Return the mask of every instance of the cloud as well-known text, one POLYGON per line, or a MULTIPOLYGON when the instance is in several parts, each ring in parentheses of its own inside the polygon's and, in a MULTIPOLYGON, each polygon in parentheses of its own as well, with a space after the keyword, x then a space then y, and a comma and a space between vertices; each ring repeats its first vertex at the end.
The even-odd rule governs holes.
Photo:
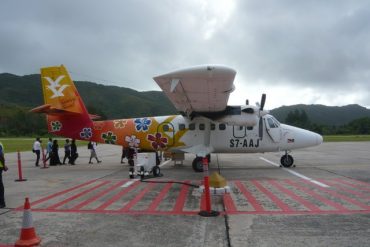
POLYGON ((215 63, 225 64, 237 70, 236 85, 236 92, 232 94, 231 101, 244 102, 246 97, 255 97, 258 102, 262 92, 268 92, 271 108, 284 104, 319 103, 331 105, 357 103, 370 107, 368 94, 370 87, 370 31, 368 27, 370 23, 370 4, 366 1, 305 1, 281 0, 252 1, 204 0, 178 1, 163 0, 159 1, 126 1, 114 0, 106 2, 76 1, 17 1, 5 0, 0 11, 0 72, 9 72, 19 74, 37 73, 41 66, 64 64, 70 69, 73 79, 94 81, 99 83, 112 84, 142 90, 160 90, 151 77, 180 68, 198 64, 215 63))

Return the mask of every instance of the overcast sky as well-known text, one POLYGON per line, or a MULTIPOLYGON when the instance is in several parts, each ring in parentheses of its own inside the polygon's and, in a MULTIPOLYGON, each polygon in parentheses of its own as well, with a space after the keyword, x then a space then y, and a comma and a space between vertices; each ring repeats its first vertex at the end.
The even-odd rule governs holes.
POLYGON ((259 101, 262 93, 267 93, 266 109, 272 109, 281 105, 304 104, 345 105, 356 103, 370 108, 370 1, 329 0, 325 1, 281 0, 209 0, 178 0, 132 1, 118 0, 114 1, 68 0, 59 1, 45 0, 2 0, 0 6, 0 73, 8 72, 20 75, 39 73, 39 67, 65 64, 74 80, 85 80, 131 88, 139 91, 160 90, 151 77, 177 69, 200 64, 223 64, 235 69, 237 73, 235 83, 236 89, 230 96, 229 104, 244 104, 246 97, 252 102, 259 101))

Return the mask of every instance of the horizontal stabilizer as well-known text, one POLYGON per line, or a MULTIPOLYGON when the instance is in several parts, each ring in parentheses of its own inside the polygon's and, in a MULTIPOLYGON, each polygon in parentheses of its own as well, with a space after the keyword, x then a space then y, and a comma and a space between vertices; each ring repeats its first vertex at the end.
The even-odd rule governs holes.
POLYGON ((57 108, 52 106, 53 105, 48 104, 44 104, 44 105, 31 109, 30 112, 37 113, 44 113, 50 115, 70 114, 77 115, 83 113, 78 113, 69 111, 62 109, 57 108))
MULTIPOLYGON (((44 113, 50 115, 55 115, 70 114, 77 115, 83 113, 79 113, 71 112, 66 110, 60 109, 54 107, 49 104, 45 104, 38 107, 31 109, 30 112, 37 113, 44 113)), ((92 120, 96 120, 101 118, 101 116, 92 114, 89 114, 89 118, 92 120)))

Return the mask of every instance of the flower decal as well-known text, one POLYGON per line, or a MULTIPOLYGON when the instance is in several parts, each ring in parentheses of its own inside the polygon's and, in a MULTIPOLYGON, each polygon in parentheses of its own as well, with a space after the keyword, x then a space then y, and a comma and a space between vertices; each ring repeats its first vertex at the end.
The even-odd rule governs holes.
POLYGON ((51 124, 51 128, 53 132, 58 131, 60 131, 62 129, 62 125, 60 121, 52 121, 51 124))
POLYGON ((102 133, 102 138, 104 139, 105 143, 110 144, 115 144, 117 140, 116 134, 115 136, 114 133, 110 131, 106 132, 108 133, 102 133))
POLYGON ((80 137, 83 139, 90 139, 92 136, 92 129, 90 128, 83 128, 81 132, 80 133, 80 137))
POLYGON ((147 139, 151 142, 152 147, 155 149, 161 148, 165 148, 167 143, 168 143, 168 139, 166 137, 162 137, 162 134, 160 133, 156 133, 155 136, 150 134, 147 135, 147 139))
POLYGON ((103 126, 104 126, 104 122, 93 122, 94 127, 93 125, 94 130, 102 130, 103 126))
POLYGON ((127 122, 127 120, 115 120, 113 121, 114 125, 114 128, 124 128, 126 126, 127 122))
POLYGON ((148 131, 150 124, 151 126, 152 121, 150 119, 146 118, 137 118, 136 120, 135 118, 134 124, 135 122, 135 127, 137 131, 141 131, 145 132, 148 131))
POLYGON ((135 148, 139 147, 140 142, 140 138, 139 140, 135 135, 130 135, 132 136, 127 136, 126 135, 125 140, 129 145, 129 147, 135 147, 135 148))

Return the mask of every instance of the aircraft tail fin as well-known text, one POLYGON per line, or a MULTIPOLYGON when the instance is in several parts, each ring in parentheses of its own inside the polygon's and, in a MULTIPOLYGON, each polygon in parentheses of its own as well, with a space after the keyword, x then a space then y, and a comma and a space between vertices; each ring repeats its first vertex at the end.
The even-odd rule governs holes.
POLYGON ((93 115, 89 115, 87 110, 70 76, 65 67, 63 65, 57 66, 41 68, 41 79, 44 101, 44 105, 32 109, 31 111, 37 113, 43 113, 47 114, 48 130, 54 134, 77 139, 87 139, 80 135, 84 128, 92 128, 93 123, 92 120, 93 115))

